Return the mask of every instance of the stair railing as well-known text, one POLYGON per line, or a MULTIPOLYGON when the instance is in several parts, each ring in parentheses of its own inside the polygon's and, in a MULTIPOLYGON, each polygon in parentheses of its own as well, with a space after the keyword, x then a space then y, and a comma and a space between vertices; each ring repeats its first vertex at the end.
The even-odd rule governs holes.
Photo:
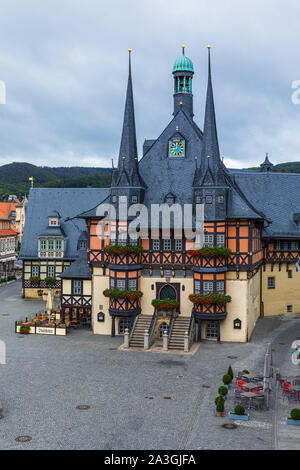
POLYGON ((194 341, 195 335, 195 329, 196 331, 195 324, 195 318, 193 314, 192 313, 190 320, 188 332, 188 348, 189 350, 194 341))
POLYGON ((157 320, 157 317, 155 309, 154 310, 154 311, 149 328, 148 332, 149 336, 149 347, 151 347, 151 346, 154 341, 154 336, 155 328, 157 320))
POLYGON ((136 315, 132 324, 132 325, 129 335, 129 345, 130 347, 130 342, 132 338, 134 332, 138 317, 138 315, 136 315))
POLYGON ((168 341, 167 343, 169 347, 169 344, 171 337, 172 332, 174 324, 175 318, 174 314, 172 313, 169 326, 168 335, 168 341))

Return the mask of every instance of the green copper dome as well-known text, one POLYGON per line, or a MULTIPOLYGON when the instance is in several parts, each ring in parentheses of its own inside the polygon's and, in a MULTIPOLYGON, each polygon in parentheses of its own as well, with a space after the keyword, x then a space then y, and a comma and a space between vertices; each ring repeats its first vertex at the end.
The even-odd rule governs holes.
POLYGON ((181 56, 182 57, 177 58, 174 63, 173 68, 173 73, 179 71, 185 71, 194 72, 193 65, 192 61, 184 55, 184 50, 181 56))

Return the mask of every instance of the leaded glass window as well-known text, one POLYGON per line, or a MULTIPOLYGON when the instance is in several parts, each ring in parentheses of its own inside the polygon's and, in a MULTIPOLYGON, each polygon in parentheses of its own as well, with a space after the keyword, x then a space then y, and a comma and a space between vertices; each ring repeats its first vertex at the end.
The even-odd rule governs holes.
POLYGON ((73 280, 73 294, 77 295, 81 295, 82 293, 82 281, 80 280, 73 280))
POLYGON ((171 240, 169 239, 165 239, 163 240, 164 244, 164 251, 170 251, 171 249, 171 240))
POLYGON ((218 336, 218 323, 216 322, 208 322, 206 326, 206 338, 217 338, 218 336))
POLYGON ((117 289, 121 290, 125 290, 126 284, 125 286, 126 282, 125 284, 125 279, 117 279, 117 289))
POLYGON ((153 251, 159 251, 160 249, 160 240, 158 239, 153 239, 152 243, 153 251))
POLYGON ((213 281, 204 281, 203 284, 203 292, 205 293, 209 292, 213 292, 213 281))

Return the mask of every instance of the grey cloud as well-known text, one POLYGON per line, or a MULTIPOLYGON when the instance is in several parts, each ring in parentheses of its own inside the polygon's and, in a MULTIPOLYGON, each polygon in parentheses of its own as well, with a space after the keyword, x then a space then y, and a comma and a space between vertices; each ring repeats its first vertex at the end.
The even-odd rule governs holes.
POLYGON ((140 156, 144 137, 153 138, 159 135, 172 116, 172 63, 180 53, 181 44, 186 43, 186 54, 193 60, 195 71, 193 88, 194 96, 195 120, 202 129, 207 75, 207 55, 205 45, 212 44, 213 81, 221 152, 230 165, 242 167, 261 163, 267 150, 273 162, 300 160, 298 123, 300 115, 300 107, 291 104, 291 82, 300 78, 298 28, 300 5, 297 1, 270 0, 245 2, 235 0, 217 1, 191 0, 185 3, 180 0, 123 0, 99 1, 56 0, 43 2, 30 0, 2 2, 0 20, 0 79, 5 81, 7 89, 7 105, 0 105, 0 165, 12 161, 26 161, 37 164, 111 166, 111 156, 117 158, 121 132, 128 66, 127 48, 132 47, 133 78, 137 130, 140 156))

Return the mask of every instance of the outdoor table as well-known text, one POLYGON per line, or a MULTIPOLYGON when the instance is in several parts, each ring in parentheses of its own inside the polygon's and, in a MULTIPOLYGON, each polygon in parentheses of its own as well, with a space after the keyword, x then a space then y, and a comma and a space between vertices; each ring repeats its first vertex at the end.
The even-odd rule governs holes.
POLYGON ((249 373, 242 373, 242 377, 245 377, 250 379, 255 377, 256 375, 252 373, 247 374, 249 373))
POLYGON ((259 374, 254 374, 250 373, 252 374, 243 374, 241 378, 251 382, 257 380, 261 380, 262 377, 263 379, 263 375, 259 374))
POLYGON ((246 388, 251 391, 253 389, 255 389, 259 387, 262 387, 263 384, 261 382, 257 383, 251 382, 252 383, 247 383, 242 385, 242 387, 246 388))
POLYGON ((300 385, 292 385, 291 389, 296 391, 297 393, 298 391, 298 400, 300 403, 300 385))
POLYGON ((241 396, 245 397, 249 399, 248 409, 252 408, 251 407, 251 398, 255 397, 258 395, 254 392, 243 392, 242 391, 241 396))

